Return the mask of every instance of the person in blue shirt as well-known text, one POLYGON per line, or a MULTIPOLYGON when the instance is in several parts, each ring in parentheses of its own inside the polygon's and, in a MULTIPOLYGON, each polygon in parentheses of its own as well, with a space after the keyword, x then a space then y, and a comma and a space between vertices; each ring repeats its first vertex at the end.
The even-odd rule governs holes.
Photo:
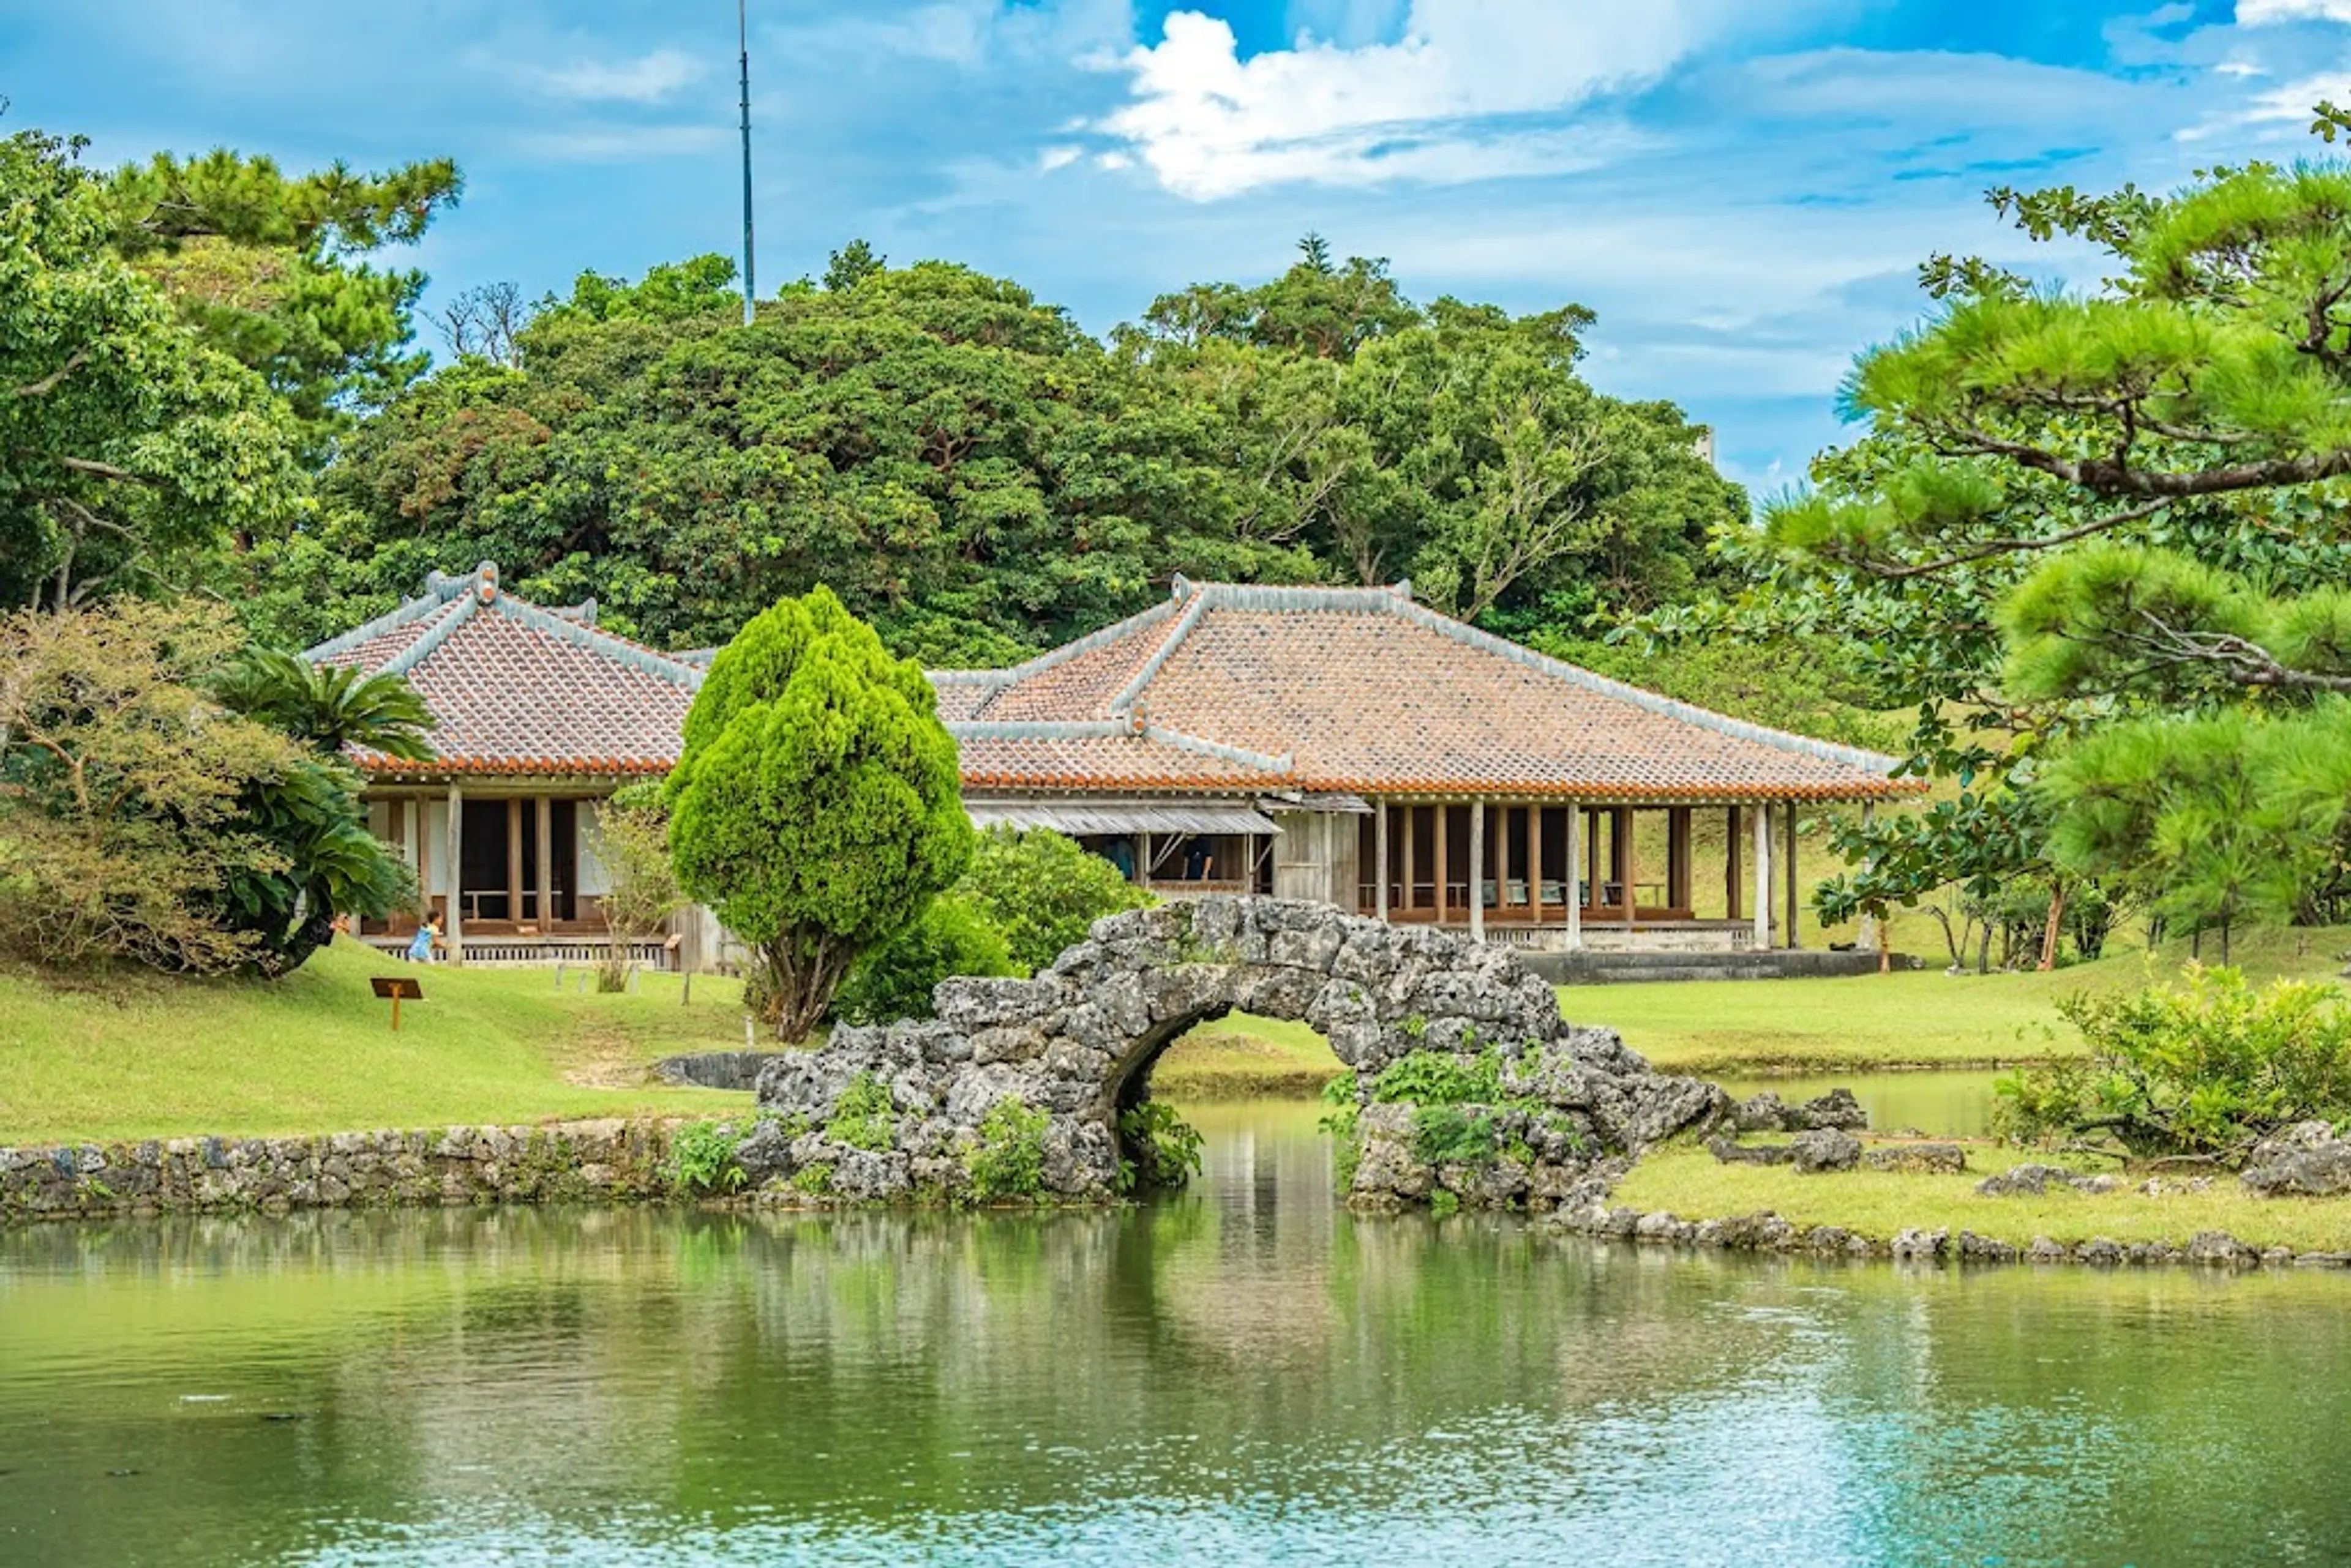
POLYGON ((431 916, 427 916, 413 936, 405 953, 406 961, 417 963, 430 963, 433 959, 433 948, 440 935, 437 924, 431 916))

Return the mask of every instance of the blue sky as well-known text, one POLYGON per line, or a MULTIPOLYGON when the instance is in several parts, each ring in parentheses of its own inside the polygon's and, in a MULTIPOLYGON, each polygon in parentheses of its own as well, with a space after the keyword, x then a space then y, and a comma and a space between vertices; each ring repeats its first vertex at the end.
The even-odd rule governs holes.
MULTIPOLYGON (((1415 298, 1449 292, 1532 310, 1575 299, 1600 312, 1588 372, 1607 392, 1674 398, 1716 426, 1724 467, 1759 489, 1784 485, 1839 434, 1833 393, 1854 351, 1917 319, 1915 265, 1933 250, 1975 251, 2086 286, 2095 261, 2002 230, 1979 199, 1992 183, 2172 185, 2211 162, 2302 155, 2309 104, 2351 95, 2351 0, 1196 0, 1187 5, 1103 0, 750 0, 762 288, 822 267, 827 251, 862 235, 897 261, 941 256, 1018 277, 1099 331, 1137 314, 1155 293, 1209 277, 1253 281, 1287 266, 1297 235, 1317 229, 1343 254, 1385 255, 1415 298)), ((466 198, 415 254, 441 293, 491 279, 558 289, 582 267, 614 273, 737 243, 733 5, 715 0, 0 0, 0 123, 84 132, 102 162, 226 144, 301 166, 453 155, 468 172, 466 198)))

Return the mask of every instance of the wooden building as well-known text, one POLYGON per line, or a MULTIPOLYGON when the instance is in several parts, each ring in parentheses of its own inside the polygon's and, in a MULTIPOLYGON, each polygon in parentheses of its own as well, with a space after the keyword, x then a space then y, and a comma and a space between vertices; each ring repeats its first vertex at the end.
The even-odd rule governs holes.
MULTIPOLYGON (((494 563, 460 577, 432 574, 422 595, 388 614, 308 651, 309 659, 405 675, 434 716, 434 759, 420 763, 361 753, 371 824, 413 872, 454 962, 539 963, 593 957, 610 942, 599 901, 607 885, 598 856, 600 803, 624 783, 665 774, 678 757, 683 719, 704 672, 694 657, 661 653, 596 627, 596 605, 545 609, 504 592, 494 563)), ((674 922, 666 937, 635 955, 654 966, 700 965, 717 935, 705 912, 695 910, 674 922)), ((423 910, 365 926, 361 936, 390 947, 406 944, 423 910)))
MULTIPOLYGON (((1436 924, 1529 946, 1751 947, 1786 944, 1797 927, 1796 813, 1804 803, 1887 800, 1917 787, 1891 778, 1891 758, 1750 725, 1611 681, 1458 622, 1413 601, 1407 583, 1375 590, 1198 585, 1177 577, 1168 598, 1145 612, 1008 670, 934 672, 940 713, 960 747, 965 800, 975 820, 1066 831, 1167 897, 1217 891, 1315 899, 1401 924, 1436 924)), ((453 956, 492 962, 550 962, 603 948, 597 813, 615 788, 670 769, 709 653, 663 653, 597 628, 595 605, 545 609, 507 593, 487 562, 464 577, 432 576, 419 599, 314 649, 310 658, 406 675, 435 716, 435 759, 423 764, 362 755, 371 823, 413 869, 453 956)), ((644 959, 702 967, 725 939, 705 910, 693 909, 644 959)), ((413 933, 413 917, 369 927, 367 937, 393 946, 413 933)))
POLYGON ((1168 600, 1138 615, 1009 670, 934 673, 944 717, 961 746, 966 800, 976 819, 1057 827, 1130 865, 1135 877, 1166 896, 1216 889, 1316 899, 1397 923, 1437 924, 1528 946, 1765 947, 1792 943, 1801 891, 1794 824, 1804 803, 1889 800, 1917 787, 1892 778, 1893 759, 1745 723, 1609 680, 1453 621, 1413 601, 1408 584, 1367 590, 1194 584, 1178 578, 1168 600))

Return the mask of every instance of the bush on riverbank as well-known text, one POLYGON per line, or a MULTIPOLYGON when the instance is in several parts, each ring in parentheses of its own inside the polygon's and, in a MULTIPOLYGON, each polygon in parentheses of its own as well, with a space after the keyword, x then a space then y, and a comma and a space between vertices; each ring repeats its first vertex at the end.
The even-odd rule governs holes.
POLYGON ((2110 1142, 2135 1156, 2198 1155, 2234 1166, 2265 1135, 2303 1121, 2351 1122, 2351 1002, 2335 985, 2283 979, 2257 989, 2236 969, 2189 966, 2183 983, 2117 994, 2077 993, 2060 999, 2057 1010, 2085 1036, 2088 1056, 2021 1071, 2000 1081, 1994 1126, 2018 1141, 2047 1143, 2084 1139, 2110 1142))

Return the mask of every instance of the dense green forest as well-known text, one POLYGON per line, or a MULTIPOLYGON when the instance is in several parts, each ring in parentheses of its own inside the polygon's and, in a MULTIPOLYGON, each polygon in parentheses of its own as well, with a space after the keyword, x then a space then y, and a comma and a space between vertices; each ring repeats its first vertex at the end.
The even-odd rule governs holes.
POLYGON ((1698 455, 1699 434, 1672 405, 1607 398, 1576 372, 1591 313, 1573 306, 1526 318, 1447 298, 1416 305, 1376 260, 1337 261, 1311 235, 1289 272, 1259 287, 1199 283, 1139 303, 1138 319, 1100 341, 1020 284, 940 260, 893 267, 859 241, 742 319, 732 263, 696 256, 629 281, 584 273, 561 298, 492 284, 461 293, 434 324, 448 350, 435 366, 421 350, 423 277, 383 263, 455 205, 462 183, 450 164, 296 175, 226 152, 94 173, 68 144, 25 135, 9 143, 11 183, 41 185, 86 292, 81 315, 45 312, 26 382, 76 365, 32 405, 65 417, 131 400, 103 373, 168 346, 172 365, 144 421, 57 458, 57 483, 19 490, 0 558, 0 588, 21 603, 77 601, 118 591, 222 593, 265 642, 297 647, 383 612, 425 573, 496 559, 521 591, 555 601, 595 597, 611 623, 665 647, 720 643, 776 599, 825 583, 899 652, 949 664, 1010 660, 1142 608, 1174 575, 1269 581, 1414 581, 1424 598, 1470 618, 1572 633, 1689 592, 1704 574, 1709 530, 1746 516, 1746 498, 1698 455), (204 470, 235 468, 235 493, 204 470))

